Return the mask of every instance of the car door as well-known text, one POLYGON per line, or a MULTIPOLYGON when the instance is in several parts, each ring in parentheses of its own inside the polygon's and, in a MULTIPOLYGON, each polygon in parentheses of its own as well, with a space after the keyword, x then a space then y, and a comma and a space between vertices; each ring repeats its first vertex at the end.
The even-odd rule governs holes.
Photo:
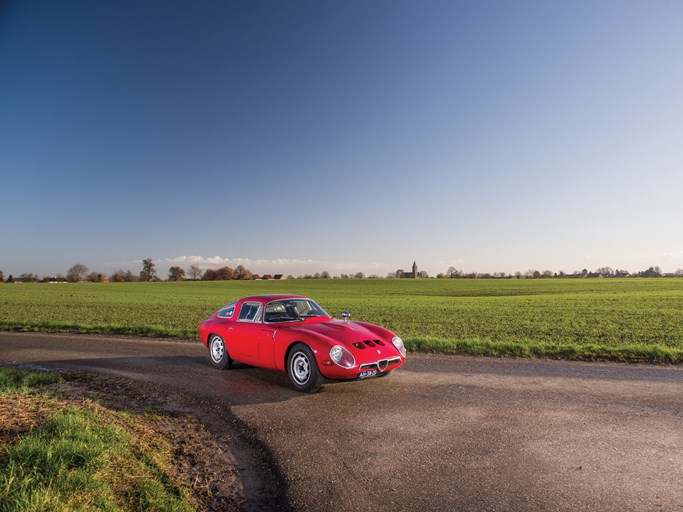
POLYGON ((247 363, 259 365, 259 337, 262 326, 261 320, 262 306, 261 302, 245 302, 241 304, 236 320, 232 326, 231 338, 232 342, 229 348, 230 354, 233 359, 247 363))

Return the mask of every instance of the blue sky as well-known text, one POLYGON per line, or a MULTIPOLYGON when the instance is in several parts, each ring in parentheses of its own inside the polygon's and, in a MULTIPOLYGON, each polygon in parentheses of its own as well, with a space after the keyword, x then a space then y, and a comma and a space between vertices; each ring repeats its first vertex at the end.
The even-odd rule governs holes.
POLYGON ((683 268, 683 65, 683 3, 672 1, 436 1, 376 1, 67 2, 5 2, 0 5, 0 199, 0 269, 5 273, 62 274, 77 261, 105 274, 120 268, 140 271, 142 258, 153 258, 162 276, 170 265, 213 267, 243 263, 256 272, 300 274, 310 272, 385 274, 398 268, 408 269, 414 260, 433 276, 451 266, 468 271, 580 270, 608 266, 636 271, 658 264, 665 272, 683 268))

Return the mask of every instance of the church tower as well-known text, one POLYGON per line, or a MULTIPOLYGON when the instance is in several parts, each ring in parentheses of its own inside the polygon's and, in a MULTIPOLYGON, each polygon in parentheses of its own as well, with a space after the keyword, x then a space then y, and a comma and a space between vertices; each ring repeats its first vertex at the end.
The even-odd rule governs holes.
POLYGON ((416 263, 415 260, 412 266, 413 277, 416 278, 418 278, 419 277, 418 272, 418 268, 416 263))

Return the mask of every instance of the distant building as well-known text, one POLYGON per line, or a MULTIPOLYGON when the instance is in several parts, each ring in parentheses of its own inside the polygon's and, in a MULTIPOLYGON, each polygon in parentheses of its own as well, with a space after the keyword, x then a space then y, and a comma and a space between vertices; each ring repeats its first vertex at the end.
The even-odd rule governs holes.
POLYGON ((417 265, 415 261, 414 262, 412 266, 412 272, 405 272, 402 270, 397 271, 397 277, 402 278, 410 278, 412 279, 419 278, 419 274, 417 265))
POLYGON ((256 274, 252 274, 252 279, 255 280, 280 280, 283 278, 283 274, 274 274, 276 275, 266 274, 260 275, 256 274))

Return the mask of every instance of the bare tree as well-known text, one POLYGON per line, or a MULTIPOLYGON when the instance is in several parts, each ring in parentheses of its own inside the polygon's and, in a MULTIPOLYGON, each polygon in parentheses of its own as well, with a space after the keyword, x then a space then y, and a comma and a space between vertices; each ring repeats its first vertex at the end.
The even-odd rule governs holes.
POLYGON ((122 282, 126 281, 126 277, 124 271, 121 269, 119 269, 110 276, 110 281, 115 282, 122 282))
POLYGON ((217 271, 217 279, 220 280, 230 280, 235 279, 235 271, 231 268, 227 266, 220 268, 217 271))
POLYGON ((202 280, 211 281, 218 280, 218 274, 216 270, 212 269, 208 269, 203 273, 202 280))
POLYGON ((185 271, 182 267, 174 266, 169 268, 168 282, 169 281, 181 281, 185 279, 185 271))
POLYGON ((140 280, 149 282, 150 281, 155 280, 156 276, 156 271, 155 266, 151 258, 149 259, 143 259, 143 269, 140 273, 140 280))
POLYGON ((87 280, 93 283, 102 283, 104 280, 104 276, 102 273, 92 272, 87 276, 87 280))
POLYGON ((638 273, 638 277, 662 277, 662 272, 660 267, 658 266, 654 266, 656 267, 649 267, 649 269, 638 273))
POLYGON ((200 279, 202 274, 202 270, 197 265, 193 265, 189 267, 188 275, 191 280, 196 280, 200 279))
POLYGON ((252 273, 242 265, 238 265, 235 269, 234 271, 235 279, 244 280, 252 279, 252 273))
POLYGON ((84 264, 77 263, 68 270, 66 275, 67 281, 72 282, 79 282, 85 280, 88 273, 88 269, 84 264))

